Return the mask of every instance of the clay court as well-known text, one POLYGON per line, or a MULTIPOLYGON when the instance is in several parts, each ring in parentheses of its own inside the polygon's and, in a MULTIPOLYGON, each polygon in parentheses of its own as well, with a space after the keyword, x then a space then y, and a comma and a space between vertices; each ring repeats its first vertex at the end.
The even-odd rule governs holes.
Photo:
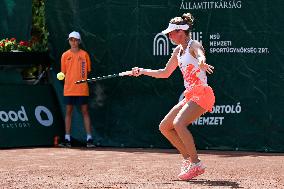
POLYGON ((284 176, 283 153, 228 152, 222 151, 199 151, 200 157, 207 166, 206 173, 188 182, 178 180, 176 176, 179 172, 179 168, 181 159, 175 150, 148 149, 102 148, 89 149, 85 148, 25 148, 23 149, 2 149, 0 157, 0 188, 31 188, 35 189, 52 188, 110 188, 114 189, 119 188, 147 188, 151 189, 155 188, 159 189, 198 188, 284 188, 284 176))

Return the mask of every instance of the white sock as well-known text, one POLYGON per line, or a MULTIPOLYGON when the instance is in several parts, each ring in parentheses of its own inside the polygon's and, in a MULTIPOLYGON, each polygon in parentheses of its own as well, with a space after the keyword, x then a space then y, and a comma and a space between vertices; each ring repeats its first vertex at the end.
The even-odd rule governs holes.
POLYGON ((65 140, 66 140, 70 141, 71 139, 70 134, 65 134, 65 140))
POLYGON ((87 140, 86 138, 87 141, 91 139, 92 139, 92 135, 91 134, 87 134, 87 140))

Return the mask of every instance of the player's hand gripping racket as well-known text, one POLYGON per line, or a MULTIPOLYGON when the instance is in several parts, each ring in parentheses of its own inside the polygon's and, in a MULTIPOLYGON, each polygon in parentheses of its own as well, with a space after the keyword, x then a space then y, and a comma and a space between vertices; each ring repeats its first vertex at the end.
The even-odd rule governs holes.
POLYGON ((124 71, 126 72, 116 73, 118 74, 113 74, 105 76, 97 77, 84 80, 80 80, 75 82, 75 84, 85 83, 86 82, 90 83, 95 82, 101 80, 109 79, 112 78, 124 76, 128 76, 132 75, 132 71, 124 71))

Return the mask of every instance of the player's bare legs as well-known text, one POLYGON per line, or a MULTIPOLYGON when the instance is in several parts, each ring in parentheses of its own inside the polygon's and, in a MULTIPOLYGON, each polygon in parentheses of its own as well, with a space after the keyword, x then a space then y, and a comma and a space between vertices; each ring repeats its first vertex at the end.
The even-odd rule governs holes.
POLYGON ((194 163, 199 162, 196 150, 195 145, 192 134, 191 133, 188 129, 187 126, 189 125, 207 111, 201 107, 194 102, 190 101, 182 107, 180 111, 178 113, 173 122, 174 128, 178 135, 184 145, 187 152, 190 156, 192 162, 194 163))
POLYGON ((172 108, 169 112, 164 118, 161 122, 159 128, 162 134, 170 141, 173 146, 177 148, 177 149, 182 155, 184 159, 185 159, 189 158, 189 154, 187 152, 183 143, 179 137, 177 133, 174 128, 173 122, 176 116, 181 109, 182 107, 182 102, 180 102, 172 108))
POLYGON ((202 162, 198 159, 198 157, 193 137, 191 133, 188 129, 187 126, 197 119, 199 117, 207 111, 194 102, 190 101, 182 107, 180 111, 178 113, 173 122, 174 128, 176 131, 179 137, 183 143, 187 152, 190 156, 190 164, 184 168, 178 176, 180 179, 184 180, 188 180, 193 178, 199 175, 204 173, 205 169, 205 167, 202 162))

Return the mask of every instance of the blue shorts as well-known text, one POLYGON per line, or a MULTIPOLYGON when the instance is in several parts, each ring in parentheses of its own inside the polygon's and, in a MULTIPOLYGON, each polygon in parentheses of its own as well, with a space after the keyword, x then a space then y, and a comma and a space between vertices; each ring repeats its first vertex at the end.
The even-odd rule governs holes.
POLYGON ((64 103, 67 105, 83 105, 88 104, 88 96, 64 96, 64 103))

